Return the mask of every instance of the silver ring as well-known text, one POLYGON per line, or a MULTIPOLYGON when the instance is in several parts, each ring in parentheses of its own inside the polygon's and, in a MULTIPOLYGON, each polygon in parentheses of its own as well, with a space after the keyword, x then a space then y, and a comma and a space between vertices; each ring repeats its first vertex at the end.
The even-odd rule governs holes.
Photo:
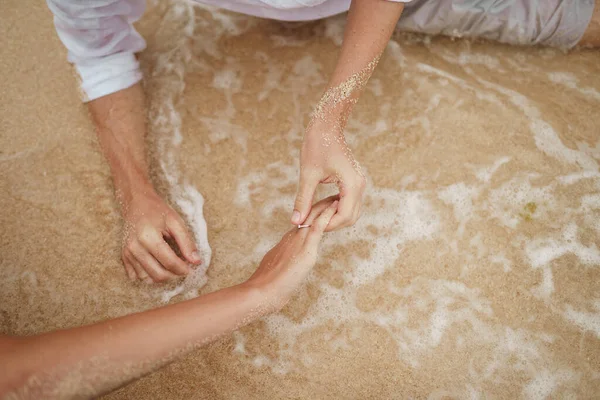
POLYGON ((296 226, 299 228, 297 229, 306 228, 307 228, 311 226, 310 224, 305 224, 307 225, 300 225, 296 226))

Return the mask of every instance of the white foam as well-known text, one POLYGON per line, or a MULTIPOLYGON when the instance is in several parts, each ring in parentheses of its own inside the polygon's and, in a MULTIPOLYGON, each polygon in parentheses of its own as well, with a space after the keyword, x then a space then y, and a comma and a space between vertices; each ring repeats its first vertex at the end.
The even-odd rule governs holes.
POLYGON ((596 179, 600 178, 600 173, 595 171, 587 170, 582 171, 558 177, 558 181, 565 185, 571 185, 576 183, 584 179, 590 179, 594 178, 596 179))
POLYGON ((529 212, 526 208, 528 204, 535 204, 535 211, 528 217, 535 218, 543 218, 546 214, 546 209, 553 209, 555 206, 555 202, 551 187, 533 187, 530 182, 530 177, 526 176, 518 176, 513 178, 496 189, 490 191, 488 199, 490 209, 492 217, 498 219, 503 225, 514 229, 523 219, 524 212, 529 212))
POLYGON ((561 239, 546 238, 542 239, 538 238, 531 241, 526 245, 525 251, 533 268, 539 268, 547 266, 554 260, 568 253, 574 254, 580 261, 584 265, 593 265, 600 264, 600 252, 594 243, 589 246, 585 246, 579 242, 577 235, 578 227, 573 221, 564 228, 561 239))
POLYGON ((463 181, 446 187, 438 192, 438 197, 447 204, 452 205, 455 217, 459 221, 463 221, 469 218, 473 213, 474 208, 473 206, 473 202, 477 197, 479 193, 478 189, 472 186, 467 186, 463 181))
POLYGON ((576 311, 571 305, 567 305, 566 309, 563 313, 563 316, 568 320, 574 323, 578 326, 585 331, 589 331, 594 333, 598 339, 600 336, 600 299, 596 299, 593 303, 593 309, 596 310, 592 312, 582 311, 576 311))
POLYGON ((525 247, 525 252, 532 267, 537 269, 541 267, 543 274, 543 279, 539 287, 533 289, 533 293, 542 298, 548 299, 554 291, 552 268, 552 262, 566 254, 574 254, 583 265, 596 265, 600 264, 600 252, 594 243, 588 247, 579 242, 577 236, 577 226, 573 221, 564 228, 561 239, 547 238, 537 238, 528 242, 525 247))
POLYGON ((475 64, 484 65, 488 67, 489 69, 500 72, 504 72, 504 70, 500 67, 500 63, 498 59, 487 54, 476 53, 464 52, 464 51, 459 54, 457 61, 460 65, 475 64))
POLYGON ((500 93, 505 95, 515 106, 519 107, 530 120, 530 128, 534 135, 535 143, 539 150, 556 159, 565 163, 578 165, 581 168, 589 170, 598 171, 598 164, 593 158, 586 154, 576 150, 571 149, 564 145, 554 128, 547 122, 542 119, 540 111, 523 95, 517 92, 485 80, 477 76, 470 68, 466 67, 465 70, 475 77, 475 79, 485 87, 493 89, 500 93))
POLYGON ((165 53, 158 53, 153 75, 168 79, 161 88, 164 97, 150 120, 158 136, 158 152, 161 156, 160 165, 170 189, 171 196, 176 203, 191 226, 203 264, 186 277, 182 283, 173 289, 157 289, 158 295, 164 302, 168 302, 172 297, 182 293, 187 298, 198 296, 198 291, 206 282, 206 270, 210 264, 212 252, 208 242, 206 224, 203 214, 204 199, 200 193, 182 177, 177 167, 176 156, 179 147, 182 141, 181 126, 181 118, 174 100, 179 98, 185 87, 184 78, 187 64, 191 61, 191 37, 194 32, 195 18, 193 6, 187 3, 179 3, 171 9, 172 14, 168 13, 165 18, 173 18, 184 22, 181 32, 174 47, 176 51, 170 50, 165 53))
POLYGON ((554 82, 578 91, 583 94, 595 100, 600 100, 600 91, 594 88, 590 87, 580 88, 578 84, 578 78, 571 73, 563 72, 553 72, 548 74, 549 79, 554 82))
POLYGON ((243 333, 239 331, 234 331, 232 334, 235 343, 234 350, 232 350, 236 353, 243 354, 247 354, 245 346, 246 340, 246 339, 243 333))
POLYGON ((338 17, 334 17, 325 19, 325 37, 330 38, 337 47, 341 46, 343 41, 344 32, 346 24, 346 19, 338 17))
POLYGON ((535 378, 527 384, 523 391, 524 398, 534 400, 541 400, 549 398, 558 387, 568 382, 572 384, 579 379, 579 375, 572 370, 568 369, 564 369, 553 372, 547 369, 543 369, 542 371, 537 372, 535 378))
POLYGON ((496 173, 499 168, 510 161, 511 157, 505 156, 501 157, 494 162, 492 166, 480 168, 476 173, 476 177, 481 181, 487 183, 491 181, 492 176, 496 173))
POLYGON ((503 266, 504 273, 505 272, 510 272, 512 269, 512 262, 503 254, 495 254, 490 256, 490 262, 499 264, 503 266))

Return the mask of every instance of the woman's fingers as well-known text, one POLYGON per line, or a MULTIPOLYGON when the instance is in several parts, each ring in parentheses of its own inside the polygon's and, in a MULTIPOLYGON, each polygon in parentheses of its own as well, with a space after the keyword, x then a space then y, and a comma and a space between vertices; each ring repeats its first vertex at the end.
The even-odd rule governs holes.
POLYGON ((309 250, 316 250, 317 249, 324 232, 330 222, 336 213, 338 208, 339 202, 340 201, 336 200, 328 206, 313 222, 311 225, 310 230, 305 242, 309 250))
POLYGON ((304 223, 305 225, 311 225, 323 211, 335 201, 339 199, 339 195, 334 195, 323 199, 316 203, 312 206, 311 211, 304 223))

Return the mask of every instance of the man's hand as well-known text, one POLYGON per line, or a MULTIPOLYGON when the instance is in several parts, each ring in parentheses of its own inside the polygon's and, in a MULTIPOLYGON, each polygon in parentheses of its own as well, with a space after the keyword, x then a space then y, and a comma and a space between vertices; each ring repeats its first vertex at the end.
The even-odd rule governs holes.
POLYGON ((124 207, 123 214, 125 220, 124 239, 122 254, 122 259, 128 275, 131 280, 139 279, 148 283, 155 282, 161 282, 181 276, 187 275, 190 271, 189 263, 198 265, 201 261, 195 243, 182 218, 159 197, 153 190, 151 193, 135 197, 124 207), (164 239, 173 239, 177 244, 185 260, 179 257, 164 239))
POLYGON ((293 215, 291 220, 293 224, 303 224, 310 212, 315 191, 319 183, 329 184, 333 183, 337 184, 339 189, 339 203, 338 210, 325 230, 330 231, 353 225, 358 219, 360 215, 360 208, 366 183, 365 177, 361 172, 360 168, 345 140, 342 129, 330 128, 338 124, 328 124, 324 122, 318 122, 308 127, 301 152, 301 160, 299 188, 295 202, 293 215))
POLYGON ((359 217, 362 198, 366 180, 345 141, 343 133, 346 121, 379 60, 403 10, 403 3, 392 1, 352 0, 345 29, 343 43, 335 68, 329 80, 328 86, 316 109, 309 127, 306 132, 301 154, 301 167, 299 188, 291 220, 295 224, 302 224, 309 213, 315 190, 319 183, 338 183, 340 201, 337 214, 333 218, 326 230, 330 231, 354 224, 359 217))
POLYGON ((189 273, 190 269, 188 263, 197 264, 201 262, 193 239, 180 216, 166 204, 155 191, 149 177, 144 145, 145 121, 144 93, 140 84, 135 85, 89 102, 89 109, 96 126, 96 130, 100 144, 110 166, 125 225, 122 258, 128 275, 131 280, 139 279, 149 283, 165 281, 189 273), (180 258, 164 239, 174 239, 184 259, 180 258))

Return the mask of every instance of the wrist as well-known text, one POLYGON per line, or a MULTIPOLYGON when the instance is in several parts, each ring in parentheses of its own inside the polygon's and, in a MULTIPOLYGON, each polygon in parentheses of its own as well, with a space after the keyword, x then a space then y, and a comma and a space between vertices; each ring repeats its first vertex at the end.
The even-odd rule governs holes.
POLYGON ((129 183, 117 185, 115 191, 117 199, 121 205, 125 213, 131 205, 144 199, 151 197, 160 197, 152 184, 149 180, 139 180, 139 179, 129 183))
POLYGON ((350 114, 352 107, 351 105, 338 105, 329 107, 316 107, 311 117, 307 130, 308 135, 320 134, 328 132, 330 133, 343 134, 347 120, 350 114))
POLYGON ((254 312, 258 313, 257 318, 259 318, 278 311, 288 302, 277 294, 276 288, 272 285, 266 282, 260 281, 252 277, 240 285, 238 285, 241 290, 245 291, 248 297, 252 303, 254 312))

